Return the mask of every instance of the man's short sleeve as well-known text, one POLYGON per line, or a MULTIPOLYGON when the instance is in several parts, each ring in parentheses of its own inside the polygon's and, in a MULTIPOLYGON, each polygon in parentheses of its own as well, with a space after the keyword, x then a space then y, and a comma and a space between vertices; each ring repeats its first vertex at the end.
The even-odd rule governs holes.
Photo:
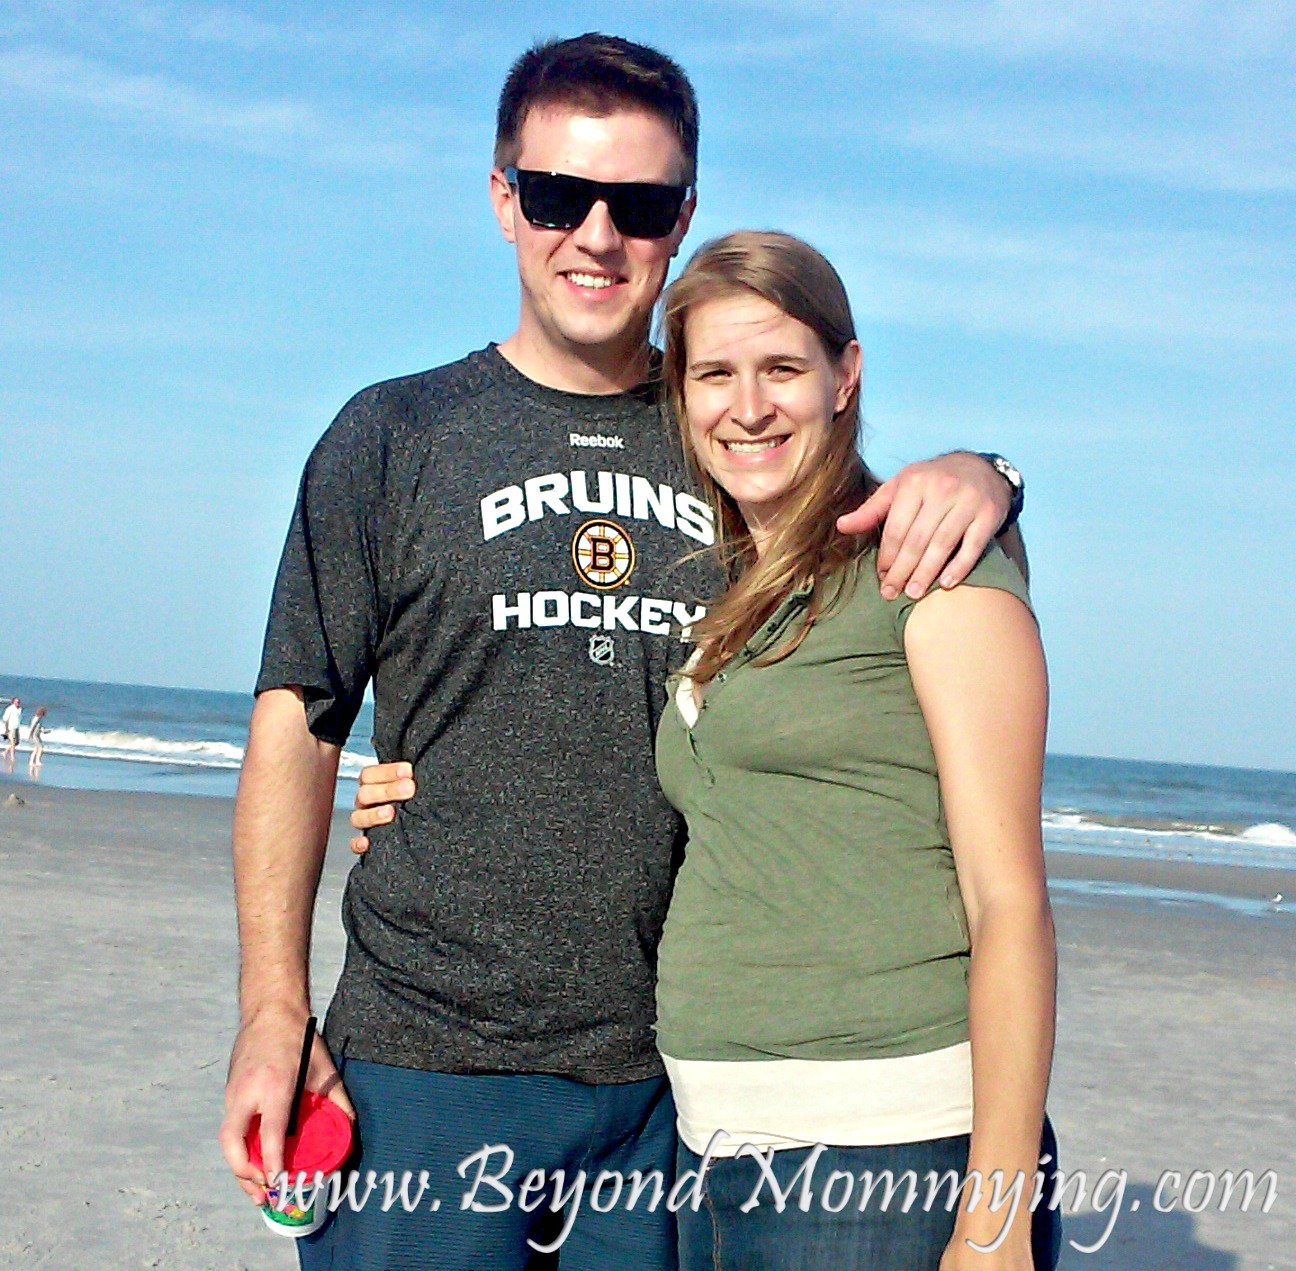
POLYGON ((310 732, 325 741, 342 746, 349 735, 373 671, 381 619, 378 580, 377 528, 382 510, 384 457, 380 434, 354 402, 345 409, 318 444, 307 462, 276 578, 256 692, 293 685, 302 688, 310 732))

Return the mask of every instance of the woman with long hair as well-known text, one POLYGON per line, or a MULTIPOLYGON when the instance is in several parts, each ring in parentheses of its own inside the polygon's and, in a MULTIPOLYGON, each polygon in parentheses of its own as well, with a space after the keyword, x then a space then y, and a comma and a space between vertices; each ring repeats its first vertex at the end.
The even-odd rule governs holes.
MULTIPOLYGON (((875 567, 876 541, 838 534, 834 522, 876 484, 859 456, 861 355, 845 290, 830 262, 802 241, 776 232, 737 232, 703 246, 665 295, 663 380, 685 453, 716 515, 725 589, 688 633, 694 652, 671 685, 656 744, 662 789, 688 822, 688 841, 658 953, 658 1040, 678 1107, 679 1178, 695 1170, 701 1202, 679 1211, 681 1268, 1019 1271, 1056 1262, 1056 1214, 1043 1210, 1032 1249, 1032 1213, 1054 1029, 1055 944, 1044 875, 1039 812, 1048 688, 1043 657, 1022 574, 993 546, 961 587, 920 598, 883 599, 875 567)), ((379 823, 371 809, 358 812, 357 827, 379 823)))
POLYGON ((874 484, 858 453, 861 356, 845 291, 833 267, 809 245, 783 234, 740 232, 703 246, 666 295, 664 378, 684 449, 717 515, 728 588, 690 633, 695 646, 657 735, 658 778, 688 822, 689 839, 659 951, 658 1038, 678 1105, 682 1170, 707 1167, 703 1207, 680 1212, 682 1267, 1026 1268, 1032 1265, 1030 1200, 1039 1156, 1054 1023, 1055 944, 1044 878, 1039 810, 1047 695, 1043 656, 1021 573, 993 547, 961 587, 920 599, 883 600, 873 564, 876 543, 836 534, 834 520, 874 484), (1016 1217, 964 1195, 955 1214, 926 1201, 926 1178, 951 1170, 1025 1189, 1016 1217), (885 1208, 866 1180, 915 1178, 920 1192, 904 1213, 904 1191, 885 1208), (796 1197, 780 1213, 774 1185, 796 1197))

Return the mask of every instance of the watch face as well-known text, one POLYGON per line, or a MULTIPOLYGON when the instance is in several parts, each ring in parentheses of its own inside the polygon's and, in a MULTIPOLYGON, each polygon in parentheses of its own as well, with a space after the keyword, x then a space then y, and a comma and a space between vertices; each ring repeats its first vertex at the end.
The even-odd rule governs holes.
POLYGON ((1022 474, 1010 463, 1002 457, 997 457, 993 464, 995 468, 1010 484, 1019 489, 1023 484, 1022 474))

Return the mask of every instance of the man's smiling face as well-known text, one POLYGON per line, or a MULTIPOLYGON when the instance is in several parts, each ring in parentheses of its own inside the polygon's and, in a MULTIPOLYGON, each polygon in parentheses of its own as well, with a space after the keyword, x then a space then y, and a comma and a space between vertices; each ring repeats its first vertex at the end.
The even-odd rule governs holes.
MULTIPOLYGON (((624 366, 631 382, 644 371, 650 317, 692 213, 692 200, 687 201, 672 232, 662 239, 634 238, 620 233, 603 201, 595 202, 581 225, 569 230, 533 227, 523 216, 516 191, 497 169, 491 177, 492 202, 505 237, 516 245, 522 294, 518 341, 526 356, 520 368, 543 382, 580 391, 586 378, 581 368, 595 367, 610 381, 626 379, 616 369, 624 366)), ((554 106, 534 108, 523 123, 517 169, 562 173, 604 182, 683 183, 686 164, 677 136, 664 118, 641 110, 622 110, 605 116, 593 116, 568 107, 554 106)))

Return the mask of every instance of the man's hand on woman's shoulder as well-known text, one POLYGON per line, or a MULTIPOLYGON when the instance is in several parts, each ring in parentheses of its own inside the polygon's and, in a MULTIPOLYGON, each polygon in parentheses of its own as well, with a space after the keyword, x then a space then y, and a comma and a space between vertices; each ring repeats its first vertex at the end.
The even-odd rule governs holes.
POLYGON ((915 599, 925 595, 935 582, 948 589, 963 581, 1008 518, 1013 493, 1007 481, 982 456, 968 452, 956 452, 907 466, 883 484, 859 508, 837 520, 840 532, 860 535, 882 526, 877 564, 884 597, 892 599, 903 591, 915 599))

